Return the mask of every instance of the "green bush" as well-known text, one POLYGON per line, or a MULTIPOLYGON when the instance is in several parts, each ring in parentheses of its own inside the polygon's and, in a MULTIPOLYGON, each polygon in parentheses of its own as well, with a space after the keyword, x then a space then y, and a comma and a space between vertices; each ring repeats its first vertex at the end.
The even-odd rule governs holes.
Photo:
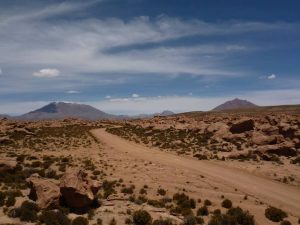
POLYGON ((283 219, 287 217, 287 213, 283 211, 280 209, 273 207, 268 207, 265 211, 265 217, 274 222, 278 222, 283 220, 283 219))
POLYGON ((71 221, 70 220, 62 211, 52 211, 44 210, 46 211, 42 211, 42 213, 39 217, 40 222, 45 223, 45 225, 70 225, 71 221))
POLYGON ((89 223, 89 222, 85 217, 79 216, 80 217, 76 217, 72 222, 72 225, 88 225, 89 223))
POLYGON ((150 225, 152 221, 152 217, 151 216, 147 211, 143 210, 137 210, 139 211, 135 211, 133 215, 133 223, 136 225, 150 225))
POLYGON ((289 220, 284 220, 282 221, 281 221, 280 225, 292 225, 291 222, 287 221, 289 220))
POLYGON ((207 206, 204 206, 200 207, 197 211, 197 216, 207 216, 209 213, 207 206))
POLYGON ((235 207, 237 208, 232 208, 228 210, 226 214, 214 214, 211 218, 208 223, 208 225, 225 225, 229 224, 236 225, 255 225, 254 217, 247 212, 249 211, 244 211, 239 207, 235 207))
POLYGON ((226 200, 223 200, 222 204, 222 208, 223 207, 228 209, 232 207, 232 201, 228 199, 224 199, 226 200))
POLYGON ((184 216, 190 215, 192 214, 192 210, 190 209, 194 209, 196 206, 196 202, 194 199, 190 199, 186 194, 182 193, 177 193, 173 195, 173 199, 177 205, 176 207, 171 210, 171 212, 178 214, 180 214, 184 216))

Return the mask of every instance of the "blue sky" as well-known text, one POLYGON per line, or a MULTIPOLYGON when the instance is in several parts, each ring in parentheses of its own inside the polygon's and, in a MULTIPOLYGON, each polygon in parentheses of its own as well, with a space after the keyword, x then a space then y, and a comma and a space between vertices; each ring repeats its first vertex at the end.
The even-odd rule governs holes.
POLYGON ((300 2, 291 0, 284 1, 278 0, 269 1, 265 0, 212 0, 208 1, 194 0, 87 0, 83 1, 33 0, 0 0, 0 113, 21 114, 53 101, 64 101, 90 104, 106 112, 121 114, 153 113, 168 109, 177 112, 197 110, 208 110, 225 101, 237 97, 249 100, 259 105, 300 104, 300 2))

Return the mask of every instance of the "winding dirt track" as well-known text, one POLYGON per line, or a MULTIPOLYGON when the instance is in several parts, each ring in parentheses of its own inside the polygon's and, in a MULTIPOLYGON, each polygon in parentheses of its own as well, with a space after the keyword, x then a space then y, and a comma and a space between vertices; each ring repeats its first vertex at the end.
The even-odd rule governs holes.
POLYGON ((257 176, 245 171, 239 170, 219 165, 209 161, 200 161, 175 155, 155 149, 150 148, 130 142, 119 137, 108 133, 103 129, 92 130, 92 134, 104 144, 107 146, 112 148, 115 153, 120 152, 126 152, 128 157, 132 157, 133 160, 136 159, 150 160, 164 165, 176 169, 190 170, 192 172, 202 174, 223 184, 238 189, 251 196, 253 196, 266 203, 285 210, 291 214, 298 217, 300 216, 300 188, 277 182, 264 177, 257 176))

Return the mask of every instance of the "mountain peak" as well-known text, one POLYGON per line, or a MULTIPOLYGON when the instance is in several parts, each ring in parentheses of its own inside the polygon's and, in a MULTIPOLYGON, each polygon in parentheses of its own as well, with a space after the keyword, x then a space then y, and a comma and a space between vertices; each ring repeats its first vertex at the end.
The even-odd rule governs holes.
POLYGON ((93 120, 100 119, 106 119, 115 118, 116 116, 109 114, 108 114, 93 107, 88 105, 82 104, 73 103, 59 102, 52 102, 36 110, 30 112, 19 117, 22 119, 27 119, 31 120, 40 119, 61 119, 69 117, 70 117, 93 120))
POLYGON ((239 98, 235 98, 235 99, 228 101, 214 108, 213 111, 219 111, 235 109, 250 108, 256 107, 258 106, 249 101, 240 99, 239 98))

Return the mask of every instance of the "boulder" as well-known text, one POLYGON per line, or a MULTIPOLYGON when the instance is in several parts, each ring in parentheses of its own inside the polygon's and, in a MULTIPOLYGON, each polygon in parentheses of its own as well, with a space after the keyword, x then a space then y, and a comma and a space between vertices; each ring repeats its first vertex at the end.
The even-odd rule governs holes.
POLYGON ((264 124, 260 125, 257 127, 258 129, 259 130, 267 135, 275 135, 279 134, 279 128, 276 126, 272 126, 269 124, 264 124))
POLYGON ((270 145, 278 143, 277 142, 277 136, 275 135, 267 136, 259 132, 253 132, 252 137, 252 143, 258 145, 267 145, 271 144, 270 145))
POLYGON ((0 137, 0 144, 3 144, 4 145, 13 143, 13 141, 7 136, 3 136, 5 137, 0 137))
POLYGON ((2 158, 4 159, 0 159, 0 172, 5 172, 12 171, 16 168, 17 164, 17 161, 15 159, 9 158, 2 158))
POLYGON ((287 142, 287 141, 282 143, 273 145, 267 145, 259 146, 255 151, 255 153, 264 154, 275 154, 279 156, 295 156, 297 155, 297 151, 293 142, 287 142))
POLYGON ((60 195, 60 191, 59 186, 49 179, 46 179, 41 177, 37 174, 32 174, 28 179, 27 177, 27 181, 29 184, 30 188, 30 192, 29 196, 32 200, 36 201, 36 203, 41 209, 52 208, 59 206, 60 195))
POLYGON ((76 209, 84 209, 91 205, 94 199, 96 194, 100 188, 100 183, 90 180, 87 175, 83 170, 76 168, 67 168, 66 172, 61 179, 60 187, 60 191, 62 195, 62 198, 65 204, 70 207, 76 209))
POLYGON ((244 132, 253 130, 255 126, 254 120, 252 119, 245 118, 240 120, 239 120, 232 124, 230 128, 230 132, 233 133, 244 133, 244 132))
POLYGON ((292 126, 288 125, 290 124, 284 123, 280 123, 279 128, 279 133, 283 135, 286 138, 291 138, 295 137, 296 131, 297 133, 298 127, 296 125, 292 126))

